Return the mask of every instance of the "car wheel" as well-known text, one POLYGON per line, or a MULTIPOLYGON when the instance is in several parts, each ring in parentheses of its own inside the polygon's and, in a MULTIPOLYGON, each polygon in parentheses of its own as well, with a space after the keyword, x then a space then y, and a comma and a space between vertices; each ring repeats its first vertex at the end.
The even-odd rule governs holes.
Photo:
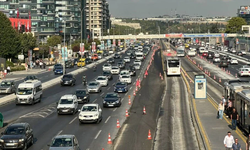
POLYGON ((79 125, 83 124, 81 123, 83 122, 79 121, 79 125))
POLYGON ((40 104, 42 97, 42 95, 40 95, 38 103, 39 102, 40 104))
POLYGON ((24 148, 23 146, 22 150, 27 150, 27 143, 24 143, 24 148))
POLYGON ((30 142, 29 144, 31 147, 34 143, 34 139, 33 134, 30 142))
POLYGON ((32 105, 34 105, 35 101, 33 97, 31 104, 32 105))

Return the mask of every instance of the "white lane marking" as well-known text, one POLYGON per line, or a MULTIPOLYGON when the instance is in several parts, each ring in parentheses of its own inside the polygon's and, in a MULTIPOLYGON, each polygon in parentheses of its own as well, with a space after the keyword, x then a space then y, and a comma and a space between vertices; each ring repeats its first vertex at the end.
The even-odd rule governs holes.
POLYGON ((132 87, 129 88, 132 89, 132 87))
POLYGON ((57 135, 60 135, 61 134, 63 130, 59 131, 57 135))
POLYGON ((116 108, 114 109, 112 110, 115 111, 118 109, 116 108))
POLYGON ((124 94, 127 95, 129 93, 124 94))
POLYGON ((111 88, 109 87, 106 89, 109 90, 111 88))
POLYGON ((94 103, 98 100, 96 99, 92 102, 94 103))
POLYGON ((94 139, 97 139, 100 134, 102 130, 99 130, 99 131, 95 137, 94 139))
POLYGON ((69 122, 69 124, 73 123, 77 118, 76 116, 72 121, 69 122))
POLYGON ((135 85, 135 82, 132 84, 135 85))
POLYGON ((105 122, 106 124, 111 117, 110 115, 106 120, 105 122))
POLYGON ((123 97, 121 101, 125 100, 124 99, 123 97))
POLYGON ((105 94, 103 93, 101 93, 101 96, 105 94))

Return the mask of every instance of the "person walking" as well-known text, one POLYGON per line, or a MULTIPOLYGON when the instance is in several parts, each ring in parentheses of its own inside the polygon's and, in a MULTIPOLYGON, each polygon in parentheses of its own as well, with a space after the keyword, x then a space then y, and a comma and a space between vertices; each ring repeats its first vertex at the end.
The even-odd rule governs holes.
POLYGON ((221 119, 222 119, 223 115, 224 107, 223 101, 222 100, 218 106, 218 111, 219 113, 218 118, 221 119))
POLYGON ((237 112, 235 108, 233 108, 233 111, 231 115, 232 126, 232 130, 236 130, 237 122, 237 121, 239 118, 238 112, 237 112))
POLYGON ((41 60, 39 63, 40 69, 42 69, 43 63, 41 60))
POLYGON ((232 149, 233 150, 242 150, 241 147, 242 146, 238 143, 238 139, 236 137, 235 142, 234 144, 233 142, 232 149))
POLYGON ((234 141, 234 137, 232 136, 230 131, 228 131, 228 132, 224 139, 224 145, 226 150, 231 150, 232 148, 233 143, 236 143, 234 141))
POLYGON ((10 74, 11 69, 8 65, 7 70, 7 74, 10 74))

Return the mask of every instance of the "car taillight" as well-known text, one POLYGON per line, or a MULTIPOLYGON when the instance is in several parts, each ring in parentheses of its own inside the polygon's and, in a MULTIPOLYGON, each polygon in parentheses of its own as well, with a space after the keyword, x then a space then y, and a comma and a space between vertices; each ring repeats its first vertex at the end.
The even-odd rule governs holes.
POLYGON ((243 71, 240 72, 243 73, 243 71))

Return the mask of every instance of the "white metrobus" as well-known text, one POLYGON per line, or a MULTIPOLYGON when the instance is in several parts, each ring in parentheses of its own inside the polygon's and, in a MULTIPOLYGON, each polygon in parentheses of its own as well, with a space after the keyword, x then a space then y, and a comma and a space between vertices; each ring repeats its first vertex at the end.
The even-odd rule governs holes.
POLYGON ((177 57, 166 57, 166 64, 165 62, 166 67, 167 75, 181 75, 181 60, 177 57))

